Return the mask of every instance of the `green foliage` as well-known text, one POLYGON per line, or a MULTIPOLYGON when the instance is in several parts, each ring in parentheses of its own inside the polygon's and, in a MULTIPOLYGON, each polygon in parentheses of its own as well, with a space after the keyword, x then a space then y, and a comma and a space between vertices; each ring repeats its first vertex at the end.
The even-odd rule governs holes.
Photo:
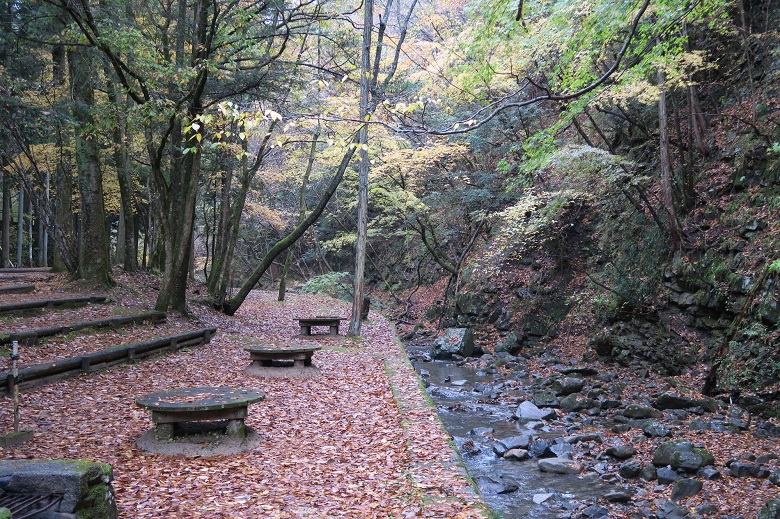
POLYGON ((767 387, 780 383, 780 353, 776 346, 778 338, 777 331, 772 332, 765 326, 756 322, 752 322, 738 335, 736 340, 730 342, 728 355, 721 364, 720 372, 724 375, 721 382, 724 390, 739 388, 746 388, 759 391, 767 387))
POLYGON ((326 295, 337 299, 348 300, 352 300, 352 295, 351 274, 344 272, 331 272, 313 277, 301 285, 298 290, 300 293, 309 294, 326 295))

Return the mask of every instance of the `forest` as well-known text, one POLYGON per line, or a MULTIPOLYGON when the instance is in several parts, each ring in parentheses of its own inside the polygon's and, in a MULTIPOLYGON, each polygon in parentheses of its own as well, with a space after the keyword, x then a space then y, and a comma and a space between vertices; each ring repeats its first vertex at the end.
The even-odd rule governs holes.
POLYGON ((703 392, 753 392, 774 406, 780 382, 778 280, 780 272, 780 54, 777 29, 780 13, 770 0, 448 0, 320 1, 166 0, 13 0, 0 2, 0 169, 2 173, 2 267, 50 266, 81 282, 112 286, 112 269, 149 272, 160 278, 155 310, 187 313, 187 282, 203 281, 207 304, 232 316, 254 287, 327 293, 354 301, 349 332, 360 335, 360 304, 367 295, 375 307, 388 310, 409 339, 444 326, 471 326, 485 347, 510 335, 520 344, 554 343, 567 335, 585 338, 597 356, 675 374, 698 359, 711 366, 703 392))

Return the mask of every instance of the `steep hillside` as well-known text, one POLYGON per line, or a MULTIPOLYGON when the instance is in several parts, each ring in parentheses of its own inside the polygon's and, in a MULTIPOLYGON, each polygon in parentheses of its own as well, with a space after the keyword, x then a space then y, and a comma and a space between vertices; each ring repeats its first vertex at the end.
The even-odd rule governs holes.
POLYGON ((751 12, 747 5, 748 30, 721 37, 711 45, 716 68, 696 86, 679 89, 670 109, 670 149, 679 239, 675 239, 672 220, 664 206, 659 137, 659 103, 635 108, 622 124, 611 124, 599 147, 597 131, 571 126, 559 140, 559 150, 533 178, 533 187, 524 190, 519 201, 494 217, 490 239, 471 257, 458 282, 457 295, 428 311, 430 316, 444 313, 443 325, 476 328, 479 343, 485 350, 539 347, 574 358, 595 357, 662 374, 693 373, 705 393, 728 393, 746 406, 777 414, 780 377, 780 291, 777 286, 780 269, 780 58, 776 11, 751 12), (704 120, 695 123, 694 94, 704 120))

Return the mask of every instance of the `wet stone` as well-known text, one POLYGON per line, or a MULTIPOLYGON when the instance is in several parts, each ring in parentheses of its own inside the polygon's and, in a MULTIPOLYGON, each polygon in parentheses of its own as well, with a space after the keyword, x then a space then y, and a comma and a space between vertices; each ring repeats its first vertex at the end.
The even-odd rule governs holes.
POLYGON ((609 512, 606 508, 595 505, 591 505, 582 510, 582 517, 593 519, 597 519, 609 517, 609 512))
POLYGON ((493 449, 496 454, 501 457, 509 450, 521 448, 526 450, 529 446, 530 442, 530 435, 522 435, 520 436, 515 436, 497 440, 494 444, 493 449))
POLYGON ((515 417, 521 420, 547 420, 555 418, 557 415, 551 408, 541 409, 532 402, 530 401, 524 401, 519 406, 515 412, 515 417))
POLYGON ((554 456, 563 458, 564 457, 569 458, 574 449, 571 445, 564 443, 556 443, 550 446, 549 450, 554 456))
POLYGON ((549 457, 555 457, 555 454, 551 450, 553 443, 551 440, 545 439, 539 439, 532 442, 528 448, 529 453, 532 457, 536 458, 549 457))
POLYGON ((538 462, 539 471, 561 474, 577 474, 581 471, 581 467, 579 464, 572 460, 560 458, 553 458, 549 459, 543 459, 538 462))
POLYGON ((573 445, 580 443, 587 442, 591 442, 602 443, 603 440, 601 435, 597 433, 592 433, 590 434, 574 435, 565 437, 564 440, 567 443, 573 445))
POLYGON ((479 427, 470 429, 469 434, 473 436, 486 437, 493 436, 491 435, 495 432, 494 428, 486 427, 479 427))
POLYGON ((512 461, 521 461, 529 459, 530 457, 528 450, 524 449, 518 449, 513 449, 509 450, 504 453, 503 458, 512 461))

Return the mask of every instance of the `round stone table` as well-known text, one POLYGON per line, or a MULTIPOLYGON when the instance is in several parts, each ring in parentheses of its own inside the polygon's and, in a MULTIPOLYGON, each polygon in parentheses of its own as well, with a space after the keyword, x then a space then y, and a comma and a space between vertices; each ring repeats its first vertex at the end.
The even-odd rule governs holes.
POLYGON ((159 440, 173 440, 176 424, 190 422, 227 420, 226 434, 243 438, 246 434, 244 419, 246 419, 248 405, 264 400, 265 394, 261 391, 227 387, 189 387, 157 392, 137 397, 135 401, 138 406, 151 412, 151 418, 155 426, 155 437, 159 440))

